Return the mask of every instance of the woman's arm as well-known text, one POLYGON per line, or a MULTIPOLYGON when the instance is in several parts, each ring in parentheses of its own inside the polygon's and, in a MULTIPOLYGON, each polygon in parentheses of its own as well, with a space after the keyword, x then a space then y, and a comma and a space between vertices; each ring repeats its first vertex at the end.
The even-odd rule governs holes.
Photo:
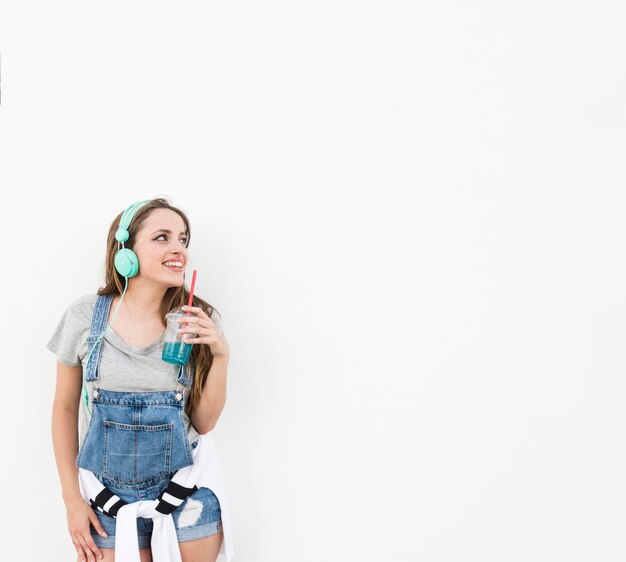
POLYGON ((62 495, 66 508, 68 528, 72 541, 80 558, 92 562, 95 555, 102 560, 102 553, 95 543, 90 531, 90 523, 101 536, 107 536, 100 522, 90 506, 82 497, 80 492, 78 470, 75 460, 78 452, 78 410, 82 384, 82 366, 72 367, 57 361, 57 379, 55 396, 52 411, 52 436, 54 452, 61 483, 62 495))
POLYGON ((204 434, 209 432, 215 427, 224 407, 226 399, 226 385, 228 361, 228 355, 221 355, 214 357, 208 376, 206 380, 198 403, 195 408, 191 411, 190 419, 194 427, 199 434, 204 434))
POLYGON ((73 367, 57 361, 57 376, 56 389, 52 412, 52 436, 55 458, 61 482, 62 496, 65 502, 72 499, 81 498, 80 490, 78 482, 78 469, 75 462, 78 452, 78 411, 82 382, 82 366, 73 367))
POLYGON ((213 355, 213 361, 196 406, 191 410, 190 417, 191 423, 199 434, 206 434, 214 428, 220 416, 226 401, 226 378, 229 354, 229 347, 218 324, 201 307, 185 306, 181 309, 186 312, 188 316, 178 319, 182 326, 177 332, 184 334, 183 340, 195 345, 208 345, 213 355))

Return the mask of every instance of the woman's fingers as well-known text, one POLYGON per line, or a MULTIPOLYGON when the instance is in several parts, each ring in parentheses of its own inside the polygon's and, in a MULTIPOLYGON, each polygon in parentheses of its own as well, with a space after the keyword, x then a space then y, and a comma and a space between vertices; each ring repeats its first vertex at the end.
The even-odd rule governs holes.
POLYGON ((76 537, 72 537, 72 541, 76 549, 78 556, 78 560, 80 561, 84 561, 86 560, 86 556, 82 546, 79 541, 76 537))
POLYGON ((205 314, 203 317, 197 316, 185 316, 178 319, 179 324, 186 325, 191 324, 195 324, 200 326, 209 327, 215 327, 215 322, 209 317, 205 314))
POLYGON ((209 315, 202 309, 203 308, 184 305, 181 308, 182 311, 191 313, 192 314, 196 314, 204 318, 210 319, 209 315))
POLYGON ((181 324, 177 331, 179 333, 186 334, 205 334, 209 336, 216 335, 218 332, 216 327, 208 319, 204 324, 200 323, 191 324, 187 322, 181 324))
POLYGON ((72 501, 67 504, 68 529, 79 558, 85 562, 96 562, 103 559, 103 554, 95 543, 92 536, 90 522, 99 534, 106 537, 107 535, 101 523, 92 508, 81 498, 80 500, 72 501))
POLYGON ((89 518, 91 523, 95 529, 98 534, 104 537, 107 537, 108 535, 104 529, 100 521, 93 510, 89 518))
MULTIPOLYGON (((100 521, 93 510, 94 509, 90 509, 89 520, 95 529, 100 535, 105 537, 108 536, 103 527, 100 521)), ((102 559, 103 555, 93 539, 89 528, 85 536, 88 546, 91 550, 96 555, 98 559, 102 559)))
MULTIPOLYGON (((96 546, 90 533, 88 533, 88 539, 84 534, 78 533, 76 537, 83 552, 81 557, 84 561, 89 562, 96 562, 95 555, 101 560, 103 556, 98 547, 96 546)), ((79 550, 79 556, 81 553, 79 550)))
POLYGON ((80 533, 77 533, 74 539, 74 543, 77 549, 78 554, 80 560, 84 562, 87 561, 93 561, 93 555, 89 552, 85 541, 80 533), (91 554, 91 557, 88 555, 91 554))
POLYGON ((102 559, 103 555, 100 550, 95 543, 91 534, 89 534, 87 539, 87 544, 88 546, 98 559, 102 559))

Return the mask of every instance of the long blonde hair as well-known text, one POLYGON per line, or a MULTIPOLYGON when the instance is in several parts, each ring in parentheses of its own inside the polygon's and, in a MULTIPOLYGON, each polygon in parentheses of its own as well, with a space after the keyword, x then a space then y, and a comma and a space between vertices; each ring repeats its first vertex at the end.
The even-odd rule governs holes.
MULTIPOLYGON (((123 212, 112 221, 108 234, 105 264, 105 285, 97 290, 98 295, 120 295, 124 292, 125 278, 115 270, 114 260, 118 247, 118 243, 115 237, 123 212)), ((200 399, 201 392, 213 361, 213 356, 208 345, 192 345, 191 357, 194 365, 193 385, 186 404, 186 409, 188 416, 200 399)), ((129 233, 129 237, 124 246, 132 249, 136 234, 140 229, 143 223, 154 209, 168 209, 180 215, 184 222, 187 239, 185 247, 189 247, 191 232, 189 221, 184 212, 170 204, 165 198, 160 197, 154 199, 140 207, 133 217, 130 225, 127 229, 129 233)), ((184 283, 179 287, 170 287, 166 290, 160 306, 160 312, 163 324, 166 323, 165 315, 174 308, 188 303, 189 291, 184 283)), ((207 302, 199 297, 194 290, 192 306, 201 307, 213 320, 221 318, 220 312, 207 302)))

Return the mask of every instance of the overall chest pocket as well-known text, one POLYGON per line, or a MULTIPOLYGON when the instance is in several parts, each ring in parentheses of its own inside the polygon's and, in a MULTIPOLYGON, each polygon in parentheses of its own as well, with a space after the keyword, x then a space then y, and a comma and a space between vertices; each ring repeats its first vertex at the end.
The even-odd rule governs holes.
POLYGON ((108 477, 124 483, 138 483, 154 477, 164 476, 171 471, 172 441, 174 423, 167 423, 158 425, 132 424, 121 423, 104 419, 103 423, 104 435, 104 474, 108 477))

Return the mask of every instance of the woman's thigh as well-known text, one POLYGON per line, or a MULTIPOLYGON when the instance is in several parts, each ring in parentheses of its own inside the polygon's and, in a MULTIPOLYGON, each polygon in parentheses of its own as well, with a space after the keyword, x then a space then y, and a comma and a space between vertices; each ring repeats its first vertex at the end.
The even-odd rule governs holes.
POLYGON ((200 560, 203 562, 215 562, 220 551, 223 538, 223 531, 219 531, 217 534, 199 539, 180 542, 179 545, 181 554, 182 562, 196 562, 200 560))
MULTIPOLYGON (((98 560, 101 562, 115 562, 115 550, 107 548, 101 548, 100 551, 102 552, 103 558, 98 560)), ((140 557, 140 562, 152 562, 152 557, 150 549, 139 549, 140 557)), ((81 562, 81 558, 79 556, 77 562, 81 562)))
MULTIPOLYGON (((220 550, 223 537, 223 532, 221 531, 214 535, 200 539, 186 541, 179 543, 182 562, 194 562, 201 560, 208 562, 215 562, 220 550)), ((101 549, 103 556, 100 562, 115 562, 115 549, 101 549)), ((140 549, 140 562, 152 562, 151 549, 140 549)), ((79 557, 77 562, 81 562, 79 557)))

